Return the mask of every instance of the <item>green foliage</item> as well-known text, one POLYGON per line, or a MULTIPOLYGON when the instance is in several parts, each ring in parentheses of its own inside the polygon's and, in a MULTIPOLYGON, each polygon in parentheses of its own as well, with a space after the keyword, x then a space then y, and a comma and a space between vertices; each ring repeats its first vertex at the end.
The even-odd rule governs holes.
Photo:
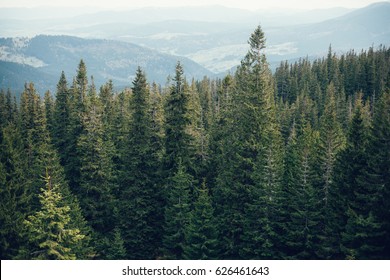
POLYGON ((97 240, 103 239, 102 235, 106 232, 112 230, 115 226, 116 222, 113 218, 114 212, 115 200, 111 190, 115 188, 115 180, 113 177, 113 165, 112 160, 108 151, 109 144, 104 141, 104 136, 105 132, 102 120, 102 108, 99 100, 93 87, 91 87, 90 91, 85 101, 85 111, 82 115, 82 130, 77 141, 77 151, 80 167, 79 171, 80 175, 79 185, 76 193, 80 202, 81 208, 86 219, 95 232, 96 249, 100 258, 104 258, 105 244, 97 240))
POLYGON ((62 197, 58 187, 52 180, 48 173, 45 178, 46 185, 46 189, 42 189, 39 198, 41 205, 41 210, 30 216, 25 220, 25 225, 29 236, 29 240, 32 244, 32 248, 29 253, 32 259, 51 259, 64 260, 75 259, 77 257, 73 251, 72 246, 76 245, 81 242, 85 236, 81 233, 79 229, 69 227, 70 219, 70 206, 61 206, 62 197))
POLYGON ((339 211, 338 232, 341 232, 341 251, 346 258, 368 259, 372 258, 377 259, 383 249, 380 241, 384 236, 384 232, 378 219, 374 214, 374 210, 378 199, 378 189, 367 183, 367 177, 365 174, 368 167, 368 158, 367 147, 369 139, 368 121, 364 119, 364 113, 361 99, 357 98, 354 113, 349 130, 346 148, 340 154, 340 158, 338 159, 337 174, 335 185, 337 193, 335 195, 337 201, 333 201, 333 205, 337 205, 333 212, 339 211))
POLYGON ((60 76, 54 100, 49 91, 41 96, 31 82, 26 85, 18 103, 9 90, 0 92, 0 258, 5 259, 159 259, 389 259, 390 245, 390 146, 390 78, 389 49, 385 47, 336 55, 330 45, 327 57, 311 61, 307 58, 292 63, 282 62, 272 75, 265 54, 266 38, 259 25, 248 39, 249 49, 236 72, 223 78, 186 81, 181 63, 177 64, 173 79, 168 78, 166 86, 147 83, 146 74, 139 68, 136 72, 132 87, 118 93, 110 80, 97 93, 93 78, 88 79, 85 62, 81 60, 72 83, 68 83, 64 73, 60 76), (46 189, 42 190, 42 176, 46 181, 46 189))
POLYGON ((57 85, 57 89, 53 115, 53 121, 52 136, 53 142, 55 146, 60 153, 61 163, 64 164, 67 160, 65 151, 67 148, 67 135, 70 123, 70 93, 68 87, 66 78, 64 72, 62 72, 60 79, 57 85))
POLYGON ((297 128, 293 126, 286 150, 282 192, 281 197, 282 208, 281 213, 282 220, 281 226, 283 234, 281 238, 283 240, 285 257, 295 259, 313 259, 317 258, 318 245, 319 239, 319 224, 321 220, 319 208, 320 202, 316 190, 313 184, 314 178, 314 149, 317 139, 317 135, 312 129, 308 122, 303 121, 303 125, 297 128))
POLYGON ((381 230, 386 234, 380 238, 380 244, 383 248, 381 255, 376 257, 384 259, 390 259, 390 238, 389 234, 390 230, 390 93, 387 92, 382 95, 377 104, 374 114, 370 136, 370 141, 367 148, 368 158, 368 171, 359 180, 365 180, 365 184, 369 184, 368 189, 375 192, 376 196, 373 200, 373 204, 371 205, 374 216, 381 225, 381 230))
POLYGON ((170 259, 182 259, 184 250, 186 244, 185 231, 189 224, 191 207, 190 195, 190 191, 193 179, 191 175, 188 174, 180 160, 179 159, 178 170, 174 176, 170 178, 167 187, 167 199, 164 216, 165 214, 164 235, 163 239, 164 251, 164 257, 170 259))
POLYGON ((334 166, 337 154, 343 147, 344 143, 344 135, 337 119, 336 103, 335 96, 335 88, 332 83, 328 85, 327 94, 327 100, 323 114, 320 119, 320 140, 318 150, 318 159, 317 163, 318 173, 318 187, 322 189, 322 193, 321 197, 324 202, 324 205, 327 206, 330 186, 334 176, 334 166))
POLYGON ((156 121, 153 121, 153 115, 151 114, 150 93, 146 83, 146 77, 139 67, 137 71, 135 80, 133 82, 131 105, 132 120, 126 144, 125 154, 122 157, 124 161, 120 191, 120 204, 119 211, 122 234, 125 241, 125 247, 128 253, 127 257, 131 259, 153 259, 157 257, 158 250, 161 246, 163 213, 161 210, 163 208, 162 199, 162 188, 158 181, 159 177, 158 171, 160 162, 159 160, 160 146, 155 144, 159 136, 156 130, 156 121))
POLYGON ((217 259, 219 254, 219 247, 217 229, 215 221, 214 212, 210 197, 205 183, 203 183, 198 195, 197 199, 194 203, 193 209, 190 214, 189 222, 185 230, 185 244, 183 247, 183 259, 201 259, 205 260, 210 259, 217 259))
POLYGON ((19 130, 13 126, 9 125, 0 130, 1 139, 0 146, 0 221, 1 225, 0 234, 0 259, 11 259, 16 256, 20 247, 24 244, 25 240, 20 234, 23 230, 23 221, 27 213, 30 213, 29 197, 27 191, 25 183, 25 171, 27 167, 23 150, 23 144, 19 130))
POLYGON ((166 99, 164 110, 165 116, 165 152, 163 160, 165 176, 167 178, 174 175, 177 170, 179 158, 181 160, 183 165, 187 168, 192 168, 191 161, 192 163, 193 157, 192 136, 188 133, 188 129, 191 122, 189 111, 189 101, 188 86, 184 79, 183 74, 184 73, 182 65, 178 62, 175 73, 174 84, 170 87, 170 92, 166 99))
POLYGON ((250 37, 250 50, 242 62, 236 74, 234 92, 232 99, 231 110, 225 112, 224 138, 220 140, 221 151, 217 177, 215 195, 216 213, 220 223, 220 231, 223 247, 222 252, 226 254, 226 258, 259 258, 261 254, 270 255, 274 241, 269 237, 274 234, 272 216, 276 214, 272 205, 275 201, 275 194, 279 192, 282 167, 282 152, 280 132, 276 122, 272 78, 264 54, 260 52, 264 47, 264 36, 259 26, 250 37), (259 231, 267 236, 259 237, 259 231), (268 250, 261 250, 263 244, 268 250), (263 243, 266 239, 267 243, 263 243))
POLYGON ((112 235, 113 235, 111 239, 110 245, 107 250, 105 259, 110 260, 119 260, 126 259, 126 255, 127 256, 123 238, 122 238, 120 230, 117 228, 115 228, 112 235))

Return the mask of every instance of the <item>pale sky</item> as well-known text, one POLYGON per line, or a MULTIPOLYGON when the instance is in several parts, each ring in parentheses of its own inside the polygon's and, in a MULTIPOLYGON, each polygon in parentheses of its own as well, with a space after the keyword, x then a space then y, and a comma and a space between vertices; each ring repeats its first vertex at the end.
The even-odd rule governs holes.
MULTIPOLYGON (((42 6, 83 7, 81 6, 98 7, 103 9, 134 8, 150 6, 164 7, 181 6, 186 6, 219 5, 252 10, 256 9, 269 8, 306 9, 314 9, 336 7, 356 8, 363 7, 375 2, 379 2, 382 0, 68 0, 64 1, 50 0, 0 0, 0 7, 33 7, 42 6)), ((384 1, 389 2, 389 0, 384 1)))

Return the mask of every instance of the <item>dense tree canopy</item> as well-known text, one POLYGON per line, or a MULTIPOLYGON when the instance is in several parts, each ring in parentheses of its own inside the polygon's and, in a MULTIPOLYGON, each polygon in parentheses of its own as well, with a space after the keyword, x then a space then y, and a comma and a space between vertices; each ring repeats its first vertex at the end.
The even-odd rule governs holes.
POLYGON ((330 45, 327 57, 314 60, 302 59, 292 63, 283 62, 272 74, 265 55, 266 37, 259 25, 248 39, 249 49, 235 73, 219 78, 188 81, 185 76, 185 65, 178 63, 166 87, 147 82, 147 74, 139 67, 127 89, 116 93, 111 80, 97 90, 92 77, 88 77, 87 65, 81 60, 74 78, 68 81, 62 72, 54 96, 49 92, 39 94, 32 83, 27 83, 20 99, 16 100, 9 91, 0 90, 0 259, 390 259, 390 50, 383 46, 357 52, 352 50, 339 56, 332 52, 330 45))

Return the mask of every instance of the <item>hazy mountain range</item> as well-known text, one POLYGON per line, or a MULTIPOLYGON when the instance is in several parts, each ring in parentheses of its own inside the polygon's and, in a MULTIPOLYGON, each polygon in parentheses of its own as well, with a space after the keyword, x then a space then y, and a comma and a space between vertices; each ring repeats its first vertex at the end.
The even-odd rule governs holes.
POLYGON ((130 43, 100 39, 85 39, 68 36, 39 35, 32 38, 14 38, 0 39, 0 75, 3 87, 16 87, 21 89, 25 81, 29 81, 31 77, 19 74, 25 72, 29 74, 35 71, 34 76, 39 77, 40 72, 43 79, 33 80, 39 89, 54 89, 62 70, 71 82, 81 58, 85 61, 89 75, 93 75, 95 83, 98 86, 111 79, 117 87, 130 86, 138 66, 145 70, 149 81, 164 84, 170 74, 174 74, 175 65, 179 59, 184 66, 187 76, 200 79, 205 75, 213 75, 210 71, 189 59, 162 53, 130 43), (23 82, 17 82, 23 78, 23 82))
POLYGON ((327 53, 330 43, 335 52, 341 53, 353 49, 358 51, 369 47, 390 44, 390 2, 381 2, 359 9, 353 10, 342 8, 309 11, 271 10, 250 11, 216 6, 209 7, 147 8, 125 11, 115 11, 97 12, 91 8, 83 10, 40 8, 31 9, 17 8, 0 9, 0 36, 9 39, 0 39, 0 77, 1 87, 20 88, 25 81, 34 79, 40 86, 53 89, 62 69, 70 79, 73 75, 81 57, 86 60, 89 74, 94 76, 96 84, 101 84, 111 78, 117 86, 130 85, 137 65, 142 66, 147 73, 149 81, 165 83, 168 75, 174 73, 174 66, 177 60, 182 61, 188 78, 223 73, 238 65, 247 50, 247 40, 256 25, 261 24, 267 38, 267 58, 274 68, 281 60, 289 60, 301 57, 318 57, 327 53), (36 36, 40 34, 46 34, 51 36, 36 36))

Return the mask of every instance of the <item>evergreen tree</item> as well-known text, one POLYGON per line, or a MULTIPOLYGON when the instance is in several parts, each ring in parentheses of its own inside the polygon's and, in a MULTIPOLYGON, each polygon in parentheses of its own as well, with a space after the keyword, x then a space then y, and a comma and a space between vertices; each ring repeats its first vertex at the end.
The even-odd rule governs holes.
MULTIPOLYGON (((124 90, 115 96, 113 105, 114 109, 112 119, 113 117, 112 139, 114 146, 113 162, 115 167, 117 178, 118 176, 118 183, 124 176, 122 175, 124 163, 128 148, 127 141, 129 133, 130 115, 130 100, 131 94, 129 90, 124 90)), ((118 198, 119 192, 119 188, 115 194, 118 198)))
POLYGON ((152 115, 150 113, 150 94, 147 86, 145 74, 138 67, 132 90, 133 93, 131 103, 132 120, 128 138, 126 142, 127 148, 124 157, 124 162, 120 194, 121 199, 120 214, 122 234, 125 241, 125 246, 128 253, 127 257, 133 259, 152 259, 156 258, 158 250, 161 246, 161 242, 162 224, 163 218, 161 210, 163 206, 161 199, 162 193, 162 188, 158 181, 159 157, 154 142, 157 137, 153 127, 152 115))
POLYGON ((68 150, 68 133, 70 122, 70 93, 68 87, 66 78, 64 72, 62 72, 60 79, 57 85, 57 89, 54 108, 53 119, 53 129, 52 134, 53 142, 59 153, 61 159, 61 163, 64 165, 68 159, 66 151, 68 150))
POLYGON ((283 190, 281 196, 282 229, 284 234, 280 234, 280 238, 286 247, 282 249, 285 258, 300 259, 312 259, 316 258, 320 218, 318 197, 313 184, 313 153, 316 140, 316 133, 313 132, 309 123, 306 121, 297 129, 293 128, 288 142, 285 157, 285 164, 283 180, 283 190))
POLYGON ((192 186, 192 176, 188 174, 179 158, 178 166, 178 170, 174 176, 169 179, 165 212, 164 239, 163 237, 164 253, 164 257, 170 259, 182 259, 184 250, 186 244, 185 235, 185 231, 189 223, 191 207, 190 194, 190 190, 192 186))
MULTIPOLYGON (((67 182, 65 180, 64 172, 57 154, 51 143, 51 139, 46 124, 46 119, 43 106, 37 93, 35 91, 34 84, 28 84, 21 98, 21 132, 26 138, 22 137, 24 158, 23 164, 25 164, 23 185, 25 189, 27 197, 25 212, 26 216, 40 210, 40 203, 37 195, 39 192, 42 176, 47 172, 50 174, 50 178, 60 186, 59 191, 64 200, 60 206, 65 206, 70 207, 70 214, 72 218, 70 222, 71 227, 76 226, 87 234, 89 233, 89 229, 86 225, 77 201, 69 191, 67 182)), ((89 246, 88 242, 89 238, 87 236, 82 245, 78 245, 78 256, 86 259, 92 250, 89 246)), ((20 232, 21 238, 25 238, 24 233, 20 232)))
POLYGON ((197 177, 204 173, 204 170, 206 166, 209 154, 209 136, 206 129, 208 125, 206 109, 201 105, 203 99, 197 89, 195 81, 193 79, 189 92, 188 112, 190 121, 190 125, 188 126, 187 131, 193 140, 193 148, 194 158, 193 165, 196 170, 194 170, 197 175, 197 177))
POLYGON ((46 91, 44 97, 45 114, 46 120, 46 124, 47 128, 50 133, 51 137, 52 137, 53 128, 54 122, 54 101, 50 91, 46 91))
POLYGON ((190 214, 189 222, 185 231, 185 245, 183 248, 183 259, 218 259, 218 237, 213 208, 206 184, 203 183, 197 199, 194 203, 194 207, 190 214))
POLYGON ((334 165, 337 153, 342 149, 345 140, 340 125, 337 120, 337 116, 335 98, 335 89, 333 84, 330 84, 327 91, 327 101, 324 112, 320 120, 320 140, 318 153, 319 175, 320 176, 319 183, 321 189, 322 187, 323 193, 322 197, 325 206, 327 204, 329 193, 330 185, 333 180, 334 172, 334 165))
POLYGON ((82 115, 82 130, 77 142, 77 154, 79 155, 80 169, 80 177, 79 186, 76 191, 80 202, 80 205, 86 219, 97 234, 95 238, 96 248, 103 257, 105 248, 104 242, 98 242, 103 237, 101 235, 111 231, 115 226, 115 221, 113 217, 115 201, 111 191, 114 188, 115 180, 112 176, 113 163, 107 150, 107 145, 104 141, 104 130, 102 120, 102 108, 95 90, 92 86, 86 99, 85 104, 86 111, 82 115))
POLYGON ((40 189, 40 176, 43 176, 46 168, 50 168, 50 173, 53 169, 52 177, 62 183, 63 178, 57 160, 55 151, 51 145, 51 140, 47 130, 45 113, 39 96, 35 90, 35 86, 31 83, 26 85, 21 97, 20 113, 21 131, 26 164, 25 175, 25 183, 28 194, 30 198, 30 203, 31 211, 35 211, 39 206, 39 202, 36 196, 40 189))
POLYGON ((259 258, 272 253, 270 249, 254 252, 253 248, 272 247, 265 244, 270 241, 270 236, 274 234, 271 224, 275 207, 268 205, 258 206, 263 203, 273 203, 276 199, 275 195, 278 191, 281 168, 281 140, 275 117, 275 107, 271 75, 263 51, 266 42, 260 25, 249 38, 250 49, 237 72, 235 91, 232 97, 232 108, 227 117, 226 135, 221 144, 224 148, 222 152, 215 193, 217 207, 216 212, 221 223, 220 228, 224 253, 226 258, 259 258), (264 217, 267 221, 251 220, 256 217, 264 217), (258 232, 263 232, 264 236, 258 238, 258 232), (267 211, 260 214, 256 211, 267 211), (257 255, 262 251, 263 256, 257 255))
POLYGON ((0 225, 0 259, 12 259, 16 257, 21 246, 25 244, 26 240, 19 234, 24 231, 23 222, 27 214, 30 210, 29 203, 29 198, 25 182, 25 176, 26 164, 22 138, 19 129, 12 125, 8 125, 0 130, 1 139, 0 144, 0 225))
POLYGON ((103 123, 108 131, 107 130, 107 134, 111 135, 112 133, 111 129, 113 129, 114 121, 114 115, 115 117, 114 110, 115 110, 114 103, 114 95, 113 84, 111 80, 109 82, 104 85, 100 88, 99 97, 101 103, 103 108, 103 123))
POLYGON ((382 255, 378 258, 386 259, 390 258, 390 185, 390 93, 385 91, 377 104, 374 115, 370 141, 368 151, 368 171, 365 175, 369 184, 372 184, 371 188, 377 192, 377 199, 374 200, 375 204, 375 208, 373 211, 374 216, 378 218, 382 225, 382 229, 385 233, 381 240, 380 245, 384 248, 382 255))
MULTIPOLYGON (((77 74, 73 81, 73 84, 69 91, 69 124, 66 129, 65 142, 65 146, 63 150, 64 167, 71 190, 75 193, 77 193, 80 182, 80 168, 81 170, 80 156, 78 153, 79 149, 77 148, 78 144, 78 140, 83 130, 83 120, 86 110, 86 99, 88 88, 88 82, 86 66, 83 60, 81 60, 78 66, 77 74)), ((64 82, 61 77, 60 83, 64 82)))
POLYGON ((126 259, 127 253, 126 255, 126 250, 125 248, 123 239, 120 232, 119 228, 115 228, 113 232, 113 235, 112 240, 108 249, 107 248, 106 258, 104 259, 111 260, 119 260, 126 259))
POLYGON ((317 189, 318 197, 320 201, 322 233, 320 237, 321 243, 320 255, 324 258, 339 258, 340 254, 338 246, 339 242, 338 236, 334 231, 334 225, 330 225, 335 222, 336 217, 332 217, 332 208, 329 202, 330 196, 330 192, 333 192, 332 188, 332 184, 335 179, 335 166, 337 155, 344 148, 345 139, 340 124, 337 120, 337 116, 334 85, 332 83, 328 85, 326 101, 327 100, 323 114, 320 119, 320 136, 316 152, 316 164, 315 162, 316 174, 315 185, 317 189))
POLYGON ((159 160, 160 162, 163 155, 163 150, 164 142, 163 144, 164 136, 164 111, 163 106, 164 100, 157 85, 158 84, 153 83, 150 93, 150 103, 149 114, 151 115, 152 127, 152 145, 155 151, 159 151, 158 155, 159 160))
POLYGON ((188 131, 189 126, 191 123, 188 105, 189 101, 188 88, 183 76, 183 68, 181 64, 177 63, 176 68, 176 72, 173 85, 171 86, 169 95, 166 100, 164 111, 165 115, 165 152, 163 160, 163 167, 165 174, 163 175, 167 178, 172 176, 177 172, 178 159, 180 158, 184 167, 187 168, 192 168, 193 155, 192 138, 188 131))
POLYGON ((81 242, 85 236, 81 233, 79 229, 69 227, 70 219, 70 206, 61 206, 62 195, 59 190, 59 186, 54 183, 48 173, 45 175, 46 189, 42 189, 39 198, 41 205, 41 210, 30 216, 24 221, 29 234, 30 241, 33 245, 34 251, 26 252, 26 256, 29 256, 33 259, 58 259, 62 260, 71 259, 76 259, 76 256, 71 247, 81 242))
POLYGON ((338 176, 336 183, 339 193, 343 197, 333 204, 344 202, 344 218, 338 217, 346 221, 345 227, 341 230, 341 249, 347 259, 361 259, 378 258, 378 254, 382 249, 377 242, 384 235, 380 222, 376 220, 373 210, 376 203, 377 195, 377 190, 370 185, 365 183, 365 179, 360 177, 364 174, 367 164, 368 129, 363 116, 361 100, 358 98, 348 136, 346 149, 340 154, 338 176))

